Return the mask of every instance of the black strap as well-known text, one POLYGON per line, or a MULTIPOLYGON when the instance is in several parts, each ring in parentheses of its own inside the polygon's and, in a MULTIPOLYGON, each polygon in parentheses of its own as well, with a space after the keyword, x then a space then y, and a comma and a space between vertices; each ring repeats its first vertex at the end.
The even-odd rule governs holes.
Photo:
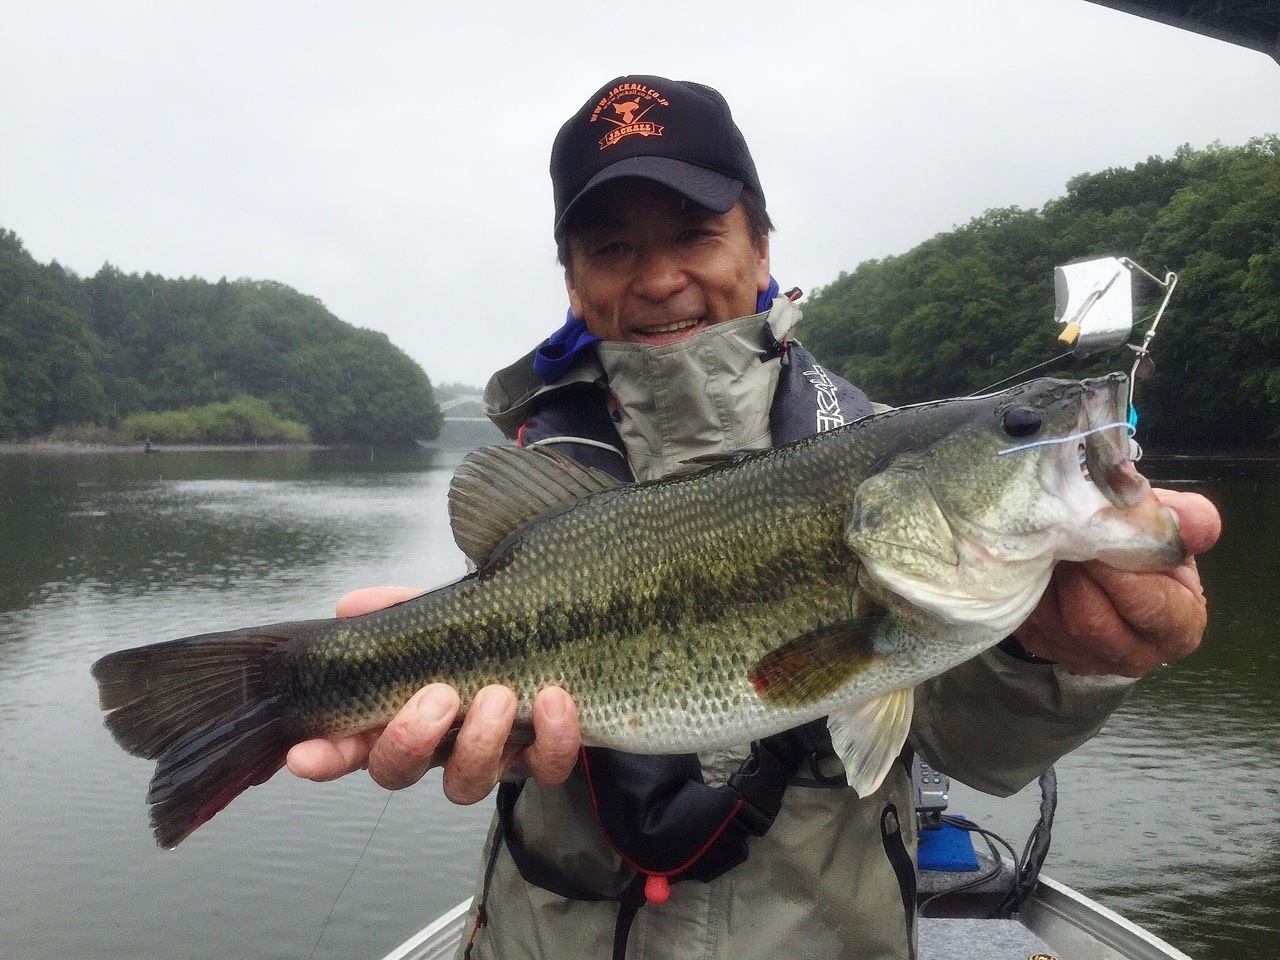
MULTIPOLYGON (((593 890, 575 882, 555 865, 529 850, 520 837, 513 818, 515 806, 524 785, 524 781, 500 783, 497 796, 497 808, 501 844, 505 845, 522 877, 528 882, 566 899, 586 901, 622 900, 626 896, 627 886, 614 893, 593 890)), ((495 841, 495 849, 500 845, 495 841)))
MULTIPOLYGON (((900 818, 896 805, 887 802, 881 813, 880 828, 884 850, 898 881, 903 907, 907 942, 911 945, 911 935, 915 920, 917 891, 917 879, 915 862, 907 848, 900 818)), ((916 954, 913 946, 910 953, 913 960, 916 954)))
MULTIPOLYGON (((623 960, 633 921, 646 900, 649 882, 657 876, 668 882, 690 878, 708 882, 748 858, 747 838, 765 834, 776 819, 786 787, 803 763, 817 769, 814 761, 830 749, 824 720, 820 720, 753 743, 751 753, 724 787, 714 788, 704 784, 696 755, 638 756, 600 748, 584 748, 582 760, 596 816, 608 842, 635 872, 621 889, 611 892, 590 889, 571 878, 558 867, 530 850, 523 842, 513 819, 523 782, 501 783, 497 796, 498 825, 492 856, 504 845, 524 880, 568 900, 611 901, 618 903, 613 952, 614 960, 623 960)), ((485 908, 494 864, 490 859, 476 925, 485 923, 485 908)), ((836 781, 808 781, 834 785, 836 781)))
POLYGON ((835 756, 824 718, 752 743, 751 753, 729 781, 726 787, 743 798, 744 806, 738 816, 755 836, 762 836, 772 825, 781 807, 783 795, 787 787, 802 770, 807 774, 805 781, 807 786, 841 787, 847 785, 844 776, 828 777, 822 774, 819 764, 824 758, 835 756))
POLYGON ((484 923, 490 883, 498 850, 505 845, 524 881, 567 899, 586 901, 614 901, 619 905, 615 925, 612 960, 624 960, 631 927, 640 908, 645 902, 645 876, 638 872, 617 892, 611 894, 592 890, 574 881, 556 866, 529 850, 520 838, 514 826, 513 815, 515 805, 524 787, 524 782, 504 782, 499 786, 497 799, 498 825, 478 911, 477 926, 484 923))
POLYGON ((641 874, 637 874, 628 886, 619 902, 619 912, 615 925, 612 960, 625 960, 628 941, 633 922, 640 909, 645 903, 645 877, 641 874))

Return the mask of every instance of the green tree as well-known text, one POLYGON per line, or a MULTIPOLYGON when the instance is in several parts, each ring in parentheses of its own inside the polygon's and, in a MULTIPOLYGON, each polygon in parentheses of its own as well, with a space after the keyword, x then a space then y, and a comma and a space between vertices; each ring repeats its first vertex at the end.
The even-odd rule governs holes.
MULTIPOLYGON (((1132 357, 1119 350, 1085 361, 1055 356, 1061 349, 1054 343, 1052 267, 1101 255, 1127 255, 1159 275, 1172 268, 1181 279, 1155 345, 1156 375, 1137 391, 1144 441, 1154 445, 1215 446, 1262 443, 1280 438, 1280 140, 1273 135, 1236 148, 1180 149, 1169 160, 1153 157, 1129 170, 1117 169, 1072 178, 1066 194, 1036 211, 1013 208, 988 211, 952 233, 938 235, 900 256, 865 263, 814 294, 806 305, 801 337, 829 364, 850 376, 877 399, 899 404, 971 390, 1030 372, 1078 377, 1131 366, 1132 357)), ((1151 318, 1159 291, 1140 279, 1139 336, 1151 318)))
POLYGON ((108 415, 110 405, 96 362, 102 349, 77 308, 75 278, 65 273, 56 263, 43 267, 33 262, 14 233, 0 230, 0 385, 0 437, 24 437, 48 431, 57 424, 96 422, 108 415))

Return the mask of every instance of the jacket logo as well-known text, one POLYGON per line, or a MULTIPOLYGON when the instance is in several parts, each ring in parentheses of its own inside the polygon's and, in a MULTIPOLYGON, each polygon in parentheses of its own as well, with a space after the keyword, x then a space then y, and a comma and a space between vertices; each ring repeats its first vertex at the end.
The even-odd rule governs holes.
POLYGON ((829 374, 822 366, 815 363, 810 370, 804 371, 804 375, 814 389, 817 395, 817 431, 821 432, 844 425, 846 421, 840 406, 836 386, 829 374))
POLYGON ((612 88, 594 107, 589 120, 591 124, 600 121, 614 125, 598 142, 599 149, 604 150, 630 135, 651 136, 663 136, 664 126, 647 117, 655 107, 667 107, 670 103, 659 92, 643 84, 635 83, 625 83, 612 88))

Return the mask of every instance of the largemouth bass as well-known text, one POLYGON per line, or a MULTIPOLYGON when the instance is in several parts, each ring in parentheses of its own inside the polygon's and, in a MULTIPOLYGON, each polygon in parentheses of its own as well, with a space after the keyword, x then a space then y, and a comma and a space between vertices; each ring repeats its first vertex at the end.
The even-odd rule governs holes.
POLYGON ((1040 380, 989 396, 941 401, 893 410, 801 441, 654 482, 624 485, 557 455, 510 446, 471 453, 454 476, 448 500, 456 540, 478 569, 461 579, 391 608, 361 617, 293 622, 196 636, 109 654, 93 665, 108 728, 127 752, 158 761, 148 797, 157 842, 172 848, 245 789, 274 775, 293 743, 385 725, 414 691, 432 680, 456 685, 465 707, 482 685, 502 682, 517 691, 523 723, 539 688, 561 684, 578 703, 583 743, 639 753, 682 753, 740 744, 825 716, 851 786, 866 795, 881 783, 909 732, 912 687, 997 643, 1023 621, 1041 596, 1057 561, 1097 559, 1130 570, 1171 570, 1186 557, 1175 521, 1130 463, 1125 425, 1127 379, 1119 374, 1086 382, 1040 380))

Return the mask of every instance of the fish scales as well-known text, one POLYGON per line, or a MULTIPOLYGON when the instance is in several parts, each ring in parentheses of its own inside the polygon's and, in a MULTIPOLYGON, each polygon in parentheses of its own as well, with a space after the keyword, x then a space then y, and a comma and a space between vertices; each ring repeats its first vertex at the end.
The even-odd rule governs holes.
POLYGON ((612 743, 621 724, 634 734, 637 705, 678 699, 710 678, 715 686, 698 693, 699 714, 672 709, 663 718, 644 721, 653 746, 687 741, 690 721, 723 726, 736 706, 756 698, 745 678, 752 663, 800 626, 812 627, 846 616, 857 562, 841 536, 849 497, 802 497, 787 490, 798 479, 829 477, 840 466, 819 447, 804 454, 813 462, 808 471, 765 461, 752 471, 719 471, 627 490, 576 506, 548 523, 533 523, 489 568, 436 594, 431 604, 405 604, 329 632, 301 658, 299 692, 319 698, 302 712, 332 715, 326 733, 378 721, 423 684, 443 679, 459 685, 467 694, 495 681, 514 687, 526 711, 538 689, 552 682, 567 687, 577 700, 585 739, 612 743))

